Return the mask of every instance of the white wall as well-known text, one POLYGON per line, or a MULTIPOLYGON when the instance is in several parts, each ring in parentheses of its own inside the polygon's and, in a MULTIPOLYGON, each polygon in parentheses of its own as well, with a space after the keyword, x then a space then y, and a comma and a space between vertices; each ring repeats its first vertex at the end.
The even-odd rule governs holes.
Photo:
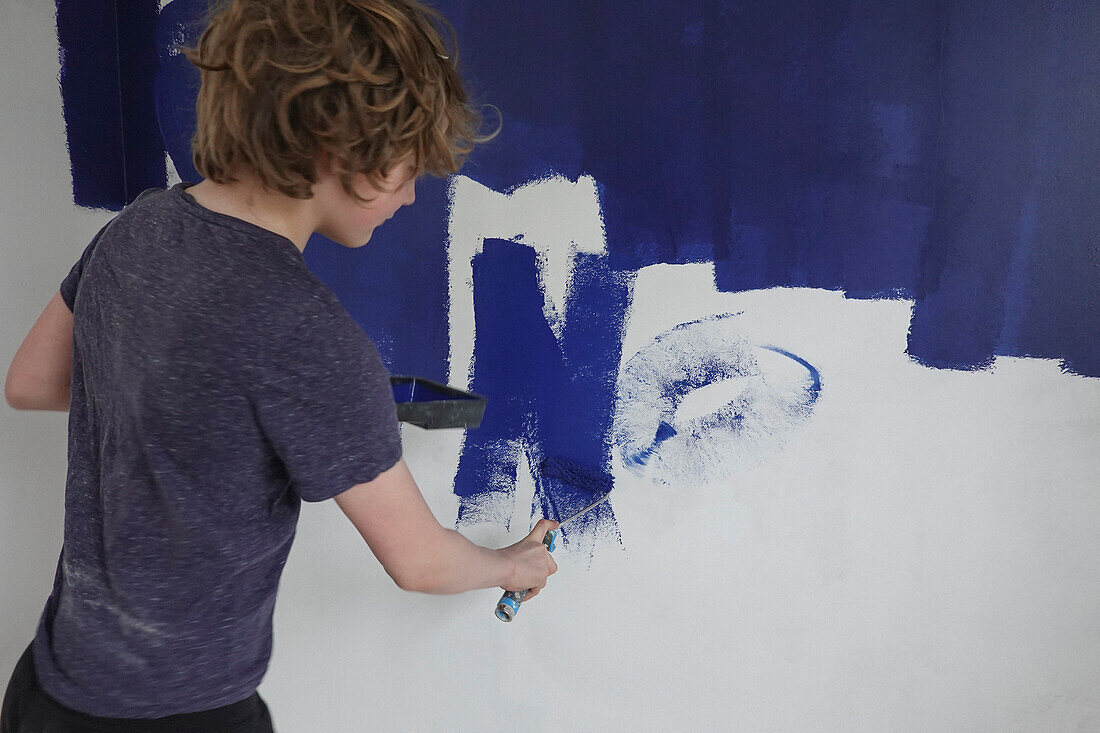
MULTIPOLYGON (((728 295, 714 292, 708 265, 649 267, 640 274, 624 343, 623 363, 660 332, 710 314, 740 312, 745 337, 796 352, 820 368, 825 384, 811 418, 733 477, 699 486, 654 484, 617 466, 613 500, 623 545, 600 540, 592 556, 562 547, 552 584, 508 626, 493 618, 494 590, 441 598, 407 593, 395 588, 335 504, 304 505, 298 536, 280 586, 272 664, 260 689, 281 733, 375 730, 481 730, 508 725, 540 730, 936 731, 1100 731, 1100 380, 1062 375, 1054 362, 1001 358, 991 372, 927 370, 904 356, 910 303, 851 301, 834 292, 788 288, 728 295)), ((84 246, 110 214, 73 206, 60 99, 52 3, 7 0, 0 7, 0 222, 5 244, 0 279, 0 366, 6 364, 84 246)), ((0 406, 0 665, 3 682, 32 635, 51 586, 62 534, 67 415, 16 411, 0 406)), ((462 434, 403 426, 406 457, 439 520, 453 527, 457 504, 450 490, 462 434)), ((499 547, 525 535, 532 482, 520 481, 513 532, 485 524, 462 530, 474 540, 499 547)), ((475 325, 461 309, 454 311, 452 353, 465 353, 475 325)), ((546 207, 582 207, 565 188, 540 192, 546 207)), ((494 198, 469 180, 458 180, 455 213, 467 197, 494 198)), ((552 239, 554 224, 532 224, 531 243, 552 239)))
MULTIPOLYGON (((59 60, 52 4, 27 0, 6 1, 0 4, 0 263, 0 368, 5 372, 22 340, 94 233, 110 218, 110 213, 81 210, 72 204, 71 181, 58 81, 59 60)), ((51 589, 62 538, 67 438, 67 414, 59 412, 18 412, 0 401, 0 675, 5 686, 14 664, 34 634, 40 614, 51 589)))

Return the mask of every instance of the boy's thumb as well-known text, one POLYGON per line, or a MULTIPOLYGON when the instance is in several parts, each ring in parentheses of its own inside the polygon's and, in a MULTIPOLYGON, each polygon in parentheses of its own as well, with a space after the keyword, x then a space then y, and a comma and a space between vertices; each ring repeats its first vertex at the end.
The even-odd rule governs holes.
POLYGON ((535 539, 537 541, 541 542, 546 533, 558 527, 559 523, 553 520, 543 518, 538 521, 529 535, 529 538, 535 539))

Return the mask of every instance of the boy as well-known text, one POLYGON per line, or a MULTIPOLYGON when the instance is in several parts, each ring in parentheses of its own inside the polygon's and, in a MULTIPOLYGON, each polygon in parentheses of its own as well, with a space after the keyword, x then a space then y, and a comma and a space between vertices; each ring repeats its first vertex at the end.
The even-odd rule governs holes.
POLYGON ((491 587, 538 592, 557 567, 540 538, 557 523, 542 519, 526 539, 499 551, 477 546, 435 520, 404 463, 388 374, 373 343, 305 265, 301 254, 312 231, 349 247, 360 247, 399 207, 413 203, 416 177, 454 173, 475 142, 477 119, 432 21, 444 18, 413 0, 231 0, 218 10, 189 58, 202 70, 193 158, 205 181, 145 191, 96 235, 18 351, 6 378, 5 395, 19 409, 70 409, 64 540, 53 587, 32 643, 15 667, 0 714, 0 730, 271 731, 270 715, 256 691, 271 654, 271 622, 278 581, 293 539, 301 502, 335 499, 397 585, 406 590, 446 594, 491 587))

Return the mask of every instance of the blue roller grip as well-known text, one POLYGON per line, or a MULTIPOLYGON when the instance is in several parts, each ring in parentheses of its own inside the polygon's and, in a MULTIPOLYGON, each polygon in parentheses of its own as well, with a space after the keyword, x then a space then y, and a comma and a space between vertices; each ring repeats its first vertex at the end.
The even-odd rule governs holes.
MULTIPOLYGON (((520 605, 529 591, 523 590, 519 591, 506 591, 502 596, 496 607, 495 614, 501 621, 510 622, 519 611, 520 605)), ((559 531, 555 529, 546 533, 542 542, 551 553, 556 549, 556 541, 559 531)))

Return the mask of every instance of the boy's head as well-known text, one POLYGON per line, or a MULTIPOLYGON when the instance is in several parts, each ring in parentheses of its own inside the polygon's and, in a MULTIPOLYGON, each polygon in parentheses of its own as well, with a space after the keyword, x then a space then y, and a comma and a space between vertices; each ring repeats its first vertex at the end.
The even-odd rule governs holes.
POLYGON ((395 165, 412 163, 412 173, 443 176, 456 172, 474 145, 493 136, 479 137, 480 116, 469 104, 455 67, 456 51, 447 51, 432 20, 450 27, 443 15, 413 0, 213 0, 210 20, 196 47, 182 50, 200 70, 202 83, 197 102, 197 130, 192 142, 193 162, 201 175, 221 184, 233 179, 235 171, 253 174, 269 187, 295 199, 309 199, 321 165, 332 166, 347 194, 362 201, 353 184, 357 174, 364 174, 374 189, 385 190, 395 165))

